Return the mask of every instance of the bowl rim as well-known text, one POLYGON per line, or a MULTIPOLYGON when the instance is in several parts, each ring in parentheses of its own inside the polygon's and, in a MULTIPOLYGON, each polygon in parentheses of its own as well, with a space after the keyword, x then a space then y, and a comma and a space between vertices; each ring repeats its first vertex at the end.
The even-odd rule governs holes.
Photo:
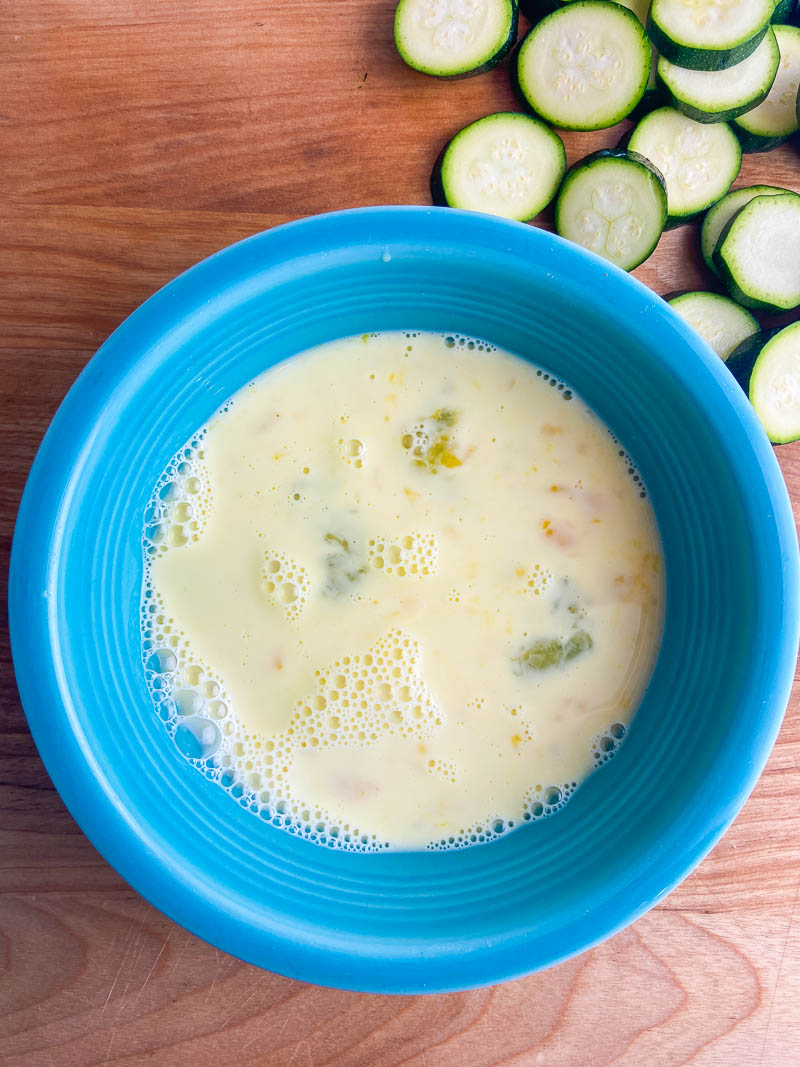
MULTIPOLYGON (((135 309, 114 331, 91 358, 64 398, 44 437, 30 471, 16 521, 9 572, 9 618, 12 653, 21 700, 37 749, 60 796, 88 839, 127 882, 167 916, 210 943, 246 961, 287 976, 322 985, 365 992, 404 994, 464 990, 518 977, 565 960, 600 943, 639 918, 691 872, 725 832, 754 787, 774 743, 792 688, 798 646, 800 569, 796 529, 788 493, 774 452, 748 401, 717 356, 658 296, 636 279, 597 256, 546 231, 491 216, 442 208, 391 206, 352 209, 311 216, 255 234, 218 251, 179 274, 135 309), (372 958, 353 957, 347 965, 323 942, 301 945, 288 933, 250 943, 247 936, 247 916, 224 910, 225 898, 214 886, 202 885, 203 897, 193 894, 192 883, 199 884, 188 864, 183 868, 136 821, 136 811, 128 811, 81 737, 80 726, 64 705, 58 663, 41 651, 52 651, 50 610, 48 603, 56 517, 64 505, 60 493, 73 473, 70 451, 57 448, 75 405, 95 404, 113 390, 135 363, 117 359, 116 349, 141 332, 166 334, 170 328, 169 299, 177 287, 193 281, 213 294, 225 286, 208 287, 209 265, 217 266, 250 251, 257 270, 264 249, 286 235, 313 236, 315 230, 343 235, 355 220, 366 220, 373 235, 394 218, 409 222, 431 217, 439 229, 467 227, 492 236, 500 247, 527 241, 595 275, 599 286, 624 293, 637 304, 658 302, 667 321, 708 368, 732 404, 765 482, 782 551, 784 616, 792 624, 784 629, 771 697, 759 710, 759 730, 743 772, 727 797, 723 812, 710 813, 690 844, 659 860, 643 900, 607 916, 595 916, 579 939, 532 968, 522 952, 469 952, 455 972, 436 973, 435 956, 427 959, 428 968, 375 967, 372 958)), ((82 442, 92 434, 91 426, 79 430, 82 442)))

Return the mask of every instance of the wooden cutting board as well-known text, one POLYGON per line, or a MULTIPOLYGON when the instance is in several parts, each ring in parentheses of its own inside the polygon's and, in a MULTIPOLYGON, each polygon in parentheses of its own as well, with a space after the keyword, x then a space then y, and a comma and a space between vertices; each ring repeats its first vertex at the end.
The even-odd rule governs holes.
MULTIPOLYGON (((180 270, 235 239, 299 216, 364 204, 427 203, 429 167, 445 140, 470 119, 515 106, 503 68, 473 80, 444 84, 406 70, 391 47, 392 0, 332 0, 314 5, 296 0, 4 0, 0 10, 0 550, 5 581, 14 517, 29 465, 50 417, 90 354, 133 308, 180 270)), ((0 647, 0 1057, 4 1067, 99 1064, 236 1065, 540 1065, 544 1067, 793 1065, 800 1063, 800 711, 797 691, 767 769, 735 825, 695 874, 653 911, 603 946, 540 975, 488 990, 427 998, 366 996, 311 987, 241 964, 176 927, 127 887, 90 846, 64 809, 37 757, 17 698, 4 618, 0 647)), ((670 231, 637 276, 659 293, 712 284, 700 261, 696 226, 670 231)), ((747 157, 737 184, 772 183, 800 190, 798 148, 784 147, 768 155, 747 157)), ((569 161, 616 141, 622 129, 565 137, 569 161)), ((795 509, 800 503, 800 443, 779 450, 795 509)))

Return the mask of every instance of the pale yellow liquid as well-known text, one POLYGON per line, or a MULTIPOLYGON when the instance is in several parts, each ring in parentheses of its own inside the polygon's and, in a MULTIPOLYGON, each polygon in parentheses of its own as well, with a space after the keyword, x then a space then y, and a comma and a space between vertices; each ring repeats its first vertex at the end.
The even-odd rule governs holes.
POLYGON ((214 764, 266 813, 280 814, 291 829, 351 847, 416 848, 481 840, 559 805, 623 735, 649 679, 661 634, 663 595, 660 545, 651 507, 618 444, 583 402, 530 364, 510 354, 438 335, 396 333, 334 341, 265 373, 244 389, 199 433, 190 463, 159 495, 167 497, 148 567, 148 646, 158 648, 179 713, 207 718, 222 740, 214 764))

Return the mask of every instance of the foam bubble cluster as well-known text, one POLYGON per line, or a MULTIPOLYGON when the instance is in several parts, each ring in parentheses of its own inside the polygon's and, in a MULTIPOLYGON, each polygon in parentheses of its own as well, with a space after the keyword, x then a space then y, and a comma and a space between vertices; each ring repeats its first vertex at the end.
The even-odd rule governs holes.
POLYGON ((470 351, 491 352, 496 351, 496 347, 490 343, 482 340, 477 340, 464 335, 456 334, 454 335, 446 335, 444 339, 445 347, 465 349, 470 351))
POLYGON ((626 727, 621 723, 615 722, 603 733, 597 736, 592 743, 591 748, 596 765, 602 765, 615 756, 627 733, 626 727))
POLYGON ((535 563, 523 573, 524 590, 528 593, 537 597, 546 595, 553 588, 554 577, 552 573, 549 569, 542 567, 539 563, 535 563))
POLYGON ((384 574, 399 578, 408 577, 422 578, 436 574, 438 570, 439 554, 438 542, 434 534, 417 531, 413 531, 398 538, 381 537, 371 538, 368 543, 368 559, 371 566, 376 570, 384 574))
POLYGON ((180 548, 199 539, 206 524, 211 498, 207 473, 203 464, 202 432, 175 455, 158 481, 145 513, 144 546, 146 559, 162 554, 170 548, 180 548))
POLYGON ((262 577, 262 588, 270 604, 283 610, 289 620, 297 620, 310 594, 311 584, 306 569, 282 552, 266 551, 262 577))

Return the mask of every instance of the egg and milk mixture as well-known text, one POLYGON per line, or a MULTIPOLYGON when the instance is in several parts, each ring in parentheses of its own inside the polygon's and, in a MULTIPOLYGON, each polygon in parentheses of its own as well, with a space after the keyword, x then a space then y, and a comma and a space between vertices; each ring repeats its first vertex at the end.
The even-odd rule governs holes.
POLYGON ((145 672, 158 712, 183 753, 263 819, 326 845, 355 849, 455 847, 488 839, 560 807, 591 769, 614 754, 651 674, 662 626, 663 580, 657 527, 640 478, 606 428, 568 387, 524 360, 478 341, 430 334, 385 333, 332 342, 269 370, 235 395, 175 456, 156 487, 146 518, 142 629, 145 672))

